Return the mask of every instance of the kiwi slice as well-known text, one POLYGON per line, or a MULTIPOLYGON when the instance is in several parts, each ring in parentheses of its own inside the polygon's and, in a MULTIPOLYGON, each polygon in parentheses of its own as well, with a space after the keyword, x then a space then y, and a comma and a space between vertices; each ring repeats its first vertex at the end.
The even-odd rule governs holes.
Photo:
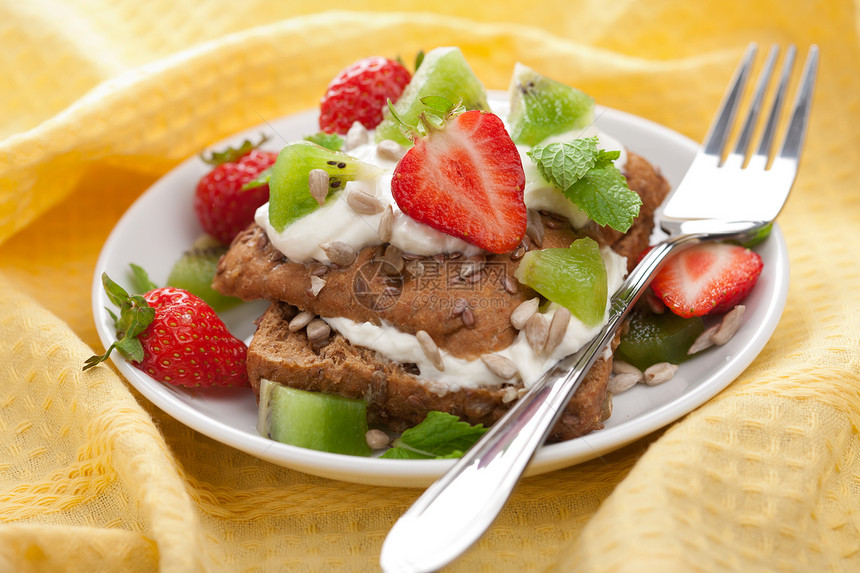
MULTIPOLYGON (((428 109, 420 100, 427 96, 441 96, 455 103, 460 101, 467 110, 489 110, 486 91, 466 61, 460 49, 456 47, 440 47, 427 52, 411 80, 394 105, 395 111, 405 125, 417 126, 419 114, 428 109)), ((386 108, 383 112, 383 121, 376 127, 375 138, 377 142, 388 139, 410 147, 413 143, 403 135, 397 122, 386 108)))
POLYGON ((327 197, 344 188, 346 182, 375 176, 382 171, 378 167, 341 152, 334 151, 308 141, 297 141, 288 145, 281 150, 273 166, 269 182, 269 220, 273 227, 280 232, 291 223, 319 208, 319 204, 310 193, 309 174, 313 169, 322 169, 329 174, 329 189, 327 197))
POLYGON ((607 301, 607 271, 597 243, 588 237, 576 240, 569 248, 552 248, 526 252, 515 272, 515 277, 522 283, 530 287, 549 300, 567 308, 572 314, 586 324, 592 326, 598 324, 603 320, 607 301))
POLYGON ((579 90, 543 76, 525 65, 516 63, 509 88, 510 109, 508 124, 512 139, 517 144, 533 146, 550 136, 574 129, 582 129, 592 123, 594 118, 594 100, 590 96, 579 90))
POLYGON ((211 285, 215 274, 220 257, 226 252, 227 248, 209 235, 202 235, 174 264, 167 279, 167 285, 187 290, 202 299, 217 312, 221 312, 237 305, 242 302, 239 298, 223 295, 213 289, 211 285))
POLYGON ((258 430, 262 435, 277 441, 300 447, 333 453, 361 456, 368 456, 372 452, 366 441, 367 425, 367 406, 365 401, 334 395, 295 389, 265 379, 261 380, 258 415, 258 430))
POLYGON ((669 312, 658 314, 637 310, 630 315, 629 328, 621 337, 615 356, 619 359, 629 363, 642 370, 661 362, 668 362, 672 364, 679 364, 689 358, 688 351, 695 340, 706 329, 701 317, 684 318, 669 312))

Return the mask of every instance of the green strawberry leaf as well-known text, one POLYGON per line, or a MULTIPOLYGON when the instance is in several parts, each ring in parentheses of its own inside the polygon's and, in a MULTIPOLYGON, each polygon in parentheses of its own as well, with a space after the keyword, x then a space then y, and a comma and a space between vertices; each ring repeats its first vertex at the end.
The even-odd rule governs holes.
MULTIPOLYGON (((130 267, 132 271, 133 286, 136 293, 144 293, 155 289, 159 287, 149 278, 147 271, 137 264, 130 263, 130 267)), ((117 304, 117 306, 121 306, 121 304, 117 304)))
POLYGON ((401 436, 394 441, 393 447, 384 453, 382 458, 407 459, 441 459, 461 457, 487 430, 482 424, 472 425, 460 420, 457 416, 437 411, 430 411, 424 421, 417 425, 404 431, 401 436))
POLYGON ((249 190, 263 185, 267 185, 269 182, 273 167, 271 166, 261 171, 254 179, 253 179, 244 184, 241 189, 244 190, 249 190))
POLYGON ((247 153, 259 147, 269 139, 265 134, 261 134, 259 141, 255 143, 250 140, 245 140, 237 147, 229 147, 222 151, 213 151, 208 154, 201 152, 200 157, 204 162, 213 166, 217 166, 226 163, 236 162, 247 153))
POLYGON ((527 153, 535 163, 540 173, 546 180, 560 189, 567 198, 578 206, 597 224, 610 227, 621 232, 627 232, 638 213, 642 202, 638 194, 630 189, 624 176, 612 162, 621 155, 618 151, 597 150, 597 137, 577 139, 571 142, 555 143, 535 147, 527 153))

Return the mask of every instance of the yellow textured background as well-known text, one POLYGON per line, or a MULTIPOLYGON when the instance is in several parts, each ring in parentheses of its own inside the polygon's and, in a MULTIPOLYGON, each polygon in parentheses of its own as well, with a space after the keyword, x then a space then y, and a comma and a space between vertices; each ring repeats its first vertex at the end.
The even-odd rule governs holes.
POLYGON ((81 375, 80 363, 100 347, 88 305, 93 269, 100 247, 124 210, 160 175, 207 144, 260 122, 314 106, 330 77, 361 54, 406 55, 439 45, 459 45, 488 88, 505 88, 515 60, 592 93, 600 103, 644 116, 700 141, 739 55, 749 41, 821 45, 821 68, 803 166, 790 201, 780 219, 790 252, 791 284, 785 315, 761 355, 726 392, 668 429, 589 463, 525 480, 488 534, 453 566, 451 571, 860 571, 860 359, 860 273, 855 252, 860 222, 856 169, 860 162, 860 54, 857 3, 847 0, 709 0, 554 0, 530 3, 402 2, 354 2, 325 6, 352 11, 316 12, 317 4, 296 1, 192 2, 0 0, 0 571, 180 571, 375 570, 384 534, 420 492, 336 482, 283 469, 220 445, 172 420, 142 398, 108 367, 81 375))

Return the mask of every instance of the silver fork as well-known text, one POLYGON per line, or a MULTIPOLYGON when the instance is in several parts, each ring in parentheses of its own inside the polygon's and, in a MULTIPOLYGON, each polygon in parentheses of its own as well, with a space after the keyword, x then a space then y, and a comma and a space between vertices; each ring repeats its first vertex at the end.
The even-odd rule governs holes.
POLYGON ((444 476, 432 485, 395 524, 382 547, 381 564, 386 572, 431 571, 443 567, 471 546, 489 527, 505 503, 537 448, 541 445, 590 367, 610 342, 634 304, 671 253, 707 241, 749 242, 766 234, 787 199, 796 174, 807 123, 818 62, 818 47, 810 48, 780 149, 770 162, 769 158, 793 66, 795 47, 789 47, 757 151, 750 156, 749 148, 779 49, 775 45, 769 53, 734 150, 722 159, 756 53, 756 44, 751 44, 742 58, 703 145, 681 184, 669 197, 657 222, 669 236, 650 250, 612 297, 607 325, 585 348, 554 365, 444 476))

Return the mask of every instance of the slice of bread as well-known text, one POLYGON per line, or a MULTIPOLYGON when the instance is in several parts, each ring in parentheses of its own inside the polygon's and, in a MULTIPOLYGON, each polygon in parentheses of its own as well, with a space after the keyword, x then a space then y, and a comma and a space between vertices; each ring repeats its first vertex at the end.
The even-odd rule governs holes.
MULTIPOLYGON (((276 302, 271 305, 261 318, 248 350, 248 371, 252 386, 256 393, 263 378, 299 389, 329 393, 366 400, 368 407, 368 423, 400 431, 421 422, 429 411, 436 410, 451 413, 470 423, 490 425, 501 417, 514 402, 523 388, 522 384, 467 388, 451 392, 438 392, 438 386, 425 384, 410 370, 410 366, 391 362, 368 348, 353 346, 339 334, 334 334, 325 346, 317 347, 309 342, 304 329, 292 333, 288 327, 289 321, 300 311, 289 304, 276 302)), ((611 359, 601 358, 592 368, 555 426, 549 439, 555 441, 571 439, 602 427, 607 397, 606 387, 611 368, 611 359)))
MULTIPOLYGON (((239 235, 219 263, 213 286, 221 293, 247 299, 267 299, 274 302, 260 321, 248 352, 248 374, 255 388, 262 377, 297 388, 363 398, 369 403, 369 421, 398 431, 422 421, 430 409, 450 412, 472 423, 490 424, 501 416, 522 391, 522 385, 502 385, 447 391, 416 377, 413 365, 392 363, 371 349, 354 346, 336 332, 323 344, 310 344, 303 330, 290 332, 288 322, 300 309, 320 316, 348 318, 356 322, 387 323, 410 335, 424 329, 439 347, 460 358, 475 359, 509 346, 517 334, 509 319, 519 304, 537 295, 512 277, 520 261, 516 254, 489 255, 480 259, 483 268, 478 275, 464 275, 463 267, 473 261, 458 256, 404 257, 391 273, 385 246, 362 248, 355 262, 347 267, 288 261, 271 245, 264 230, 255 224, 239 235)), ((595 226, 576 232, 565 222, 544 213, 540 217, 542 232, 523 241, 530 248, 567 247, 575 239, 586 234, 625 257, 631 270, 647 244, 653 228, 653 212, 670 190, 667 182, 644 158, 629 152, 625 172, 629 185, 643 200, 639 215, 627 234, 595 226)), ((550 440, 567 440, 601 427, 607 404, 606 384, 611 370, 611 358, 601 358, 594 366, 553 431, 550 440)))

